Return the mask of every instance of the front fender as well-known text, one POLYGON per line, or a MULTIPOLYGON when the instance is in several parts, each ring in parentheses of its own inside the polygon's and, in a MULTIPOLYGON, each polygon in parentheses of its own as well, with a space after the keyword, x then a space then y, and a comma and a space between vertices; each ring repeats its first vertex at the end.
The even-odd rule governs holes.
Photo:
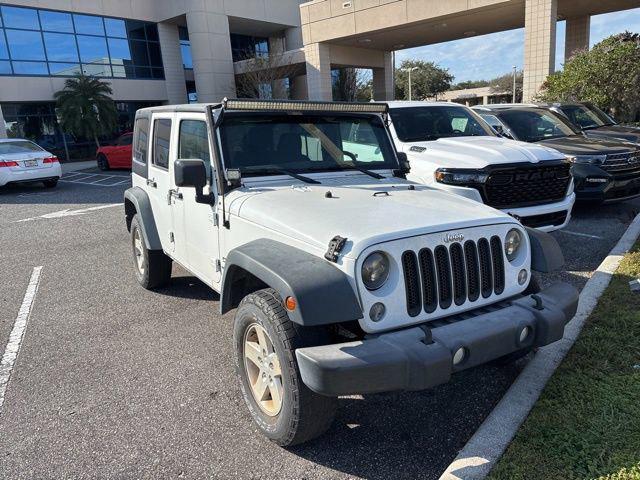
POLYGON ((345 273, 326 260, 285 244, 267 239, 258 239, 241 246, 229 252, 226 259, 221 292, 221 314, 225 313, 234 307, 233 296, 234 280, 247 272, 278 292, 282 300, 291 295, 296 299, 297 305, 296 310, 288 312, 291 320, 301 325, 310 326, 333 324, 362 318, 362 309, 345 273))
POLYGON ((530 240, 531 248, 531 268, 535 271, 543 273, 549 273, 558 270, 564 266, 564 257, 561 249, 555 238, 549 234, 526 226, 526 229, 530 240))

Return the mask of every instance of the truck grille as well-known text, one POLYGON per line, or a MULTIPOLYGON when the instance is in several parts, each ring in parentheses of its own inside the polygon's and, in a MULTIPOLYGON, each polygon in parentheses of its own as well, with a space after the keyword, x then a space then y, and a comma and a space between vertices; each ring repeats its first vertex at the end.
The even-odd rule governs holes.
POLYGON ((484 187, 485 203, 495 208, 511 208, 537 205, 561 201, 566 195, 571 180, 570 167, 569 163, 564 163, 547 166, 521 167, 496 170, 490 174, 484 187))
POLYGON ((608 155, 606 160, 601 168, 615 176, 640 175, 640 151, 630 152, 608 155))
POLYGON ((505 268, 502 243, 498 236, 494 236, 489 239, 483 237, 477 241, 468 240, 464 243, 452 243, 450 247, 439 245, 434 249, 424 248, 416 252, 409 250, 402 253, 402 263, 406 294, 407 312, 411 317, 415 317, 423 311, 428 314, 434 312, 438 307, 444 310, 450 308, 452 304, 460 306, 467 302, 475 302, 481 296, 486 299, 493 294, 500 295, 505 290, 505 268))

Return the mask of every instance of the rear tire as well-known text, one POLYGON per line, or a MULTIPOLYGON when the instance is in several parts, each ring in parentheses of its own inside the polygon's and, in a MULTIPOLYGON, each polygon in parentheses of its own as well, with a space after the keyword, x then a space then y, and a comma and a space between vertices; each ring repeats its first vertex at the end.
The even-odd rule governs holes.
POLYGON ((103 171, 107 171, 110 170, 110 166, 108 162, 108 160, 106 156, 102 154, 99 154, 97 158, 97 164, 99 169, 103 171))
POLYGON ((137 280, 145 289, 152 290, 167 284, 171 280, 172 260, 160 250, 148 250, 146 246, 146 240, 136 213, 131 222, 131 233, 134 267, 137 280))
POLYGON ((43 181, 43 184, 45 188, 52 188, 56 187, 58 183, 58 179, 51 179, 43 181))
POLYGON ((234 345, 237 373, 239 377, 243 396, 253 420, 265 436, 278 445, 289 446, 306 442, 323 434, 330 426, 333 421, 337 407, 337 398, 320 395, 312 391, 302 382, 295 354, 297 348, 325 343, 329 340, 326 331, 297 325, 290 320, 282 304, 282 300, 274 289, 264 289, 248 295, 242 301, 237 309, 234 321, 234 345))

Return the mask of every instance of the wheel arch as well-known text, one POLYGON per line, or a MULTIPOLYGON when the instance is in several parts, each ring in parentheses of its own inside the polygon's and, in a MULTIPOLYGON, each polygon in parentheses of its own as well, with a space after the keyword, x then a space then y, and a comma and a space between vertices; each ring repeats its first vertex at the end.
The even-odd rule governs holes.
POLYGON ((241 246, 229 252, 226 259, 221 291, 220 309, 223 314, 236 307, 243 297, 257 290, 269 287, 274 289, 283 300, 290 296, 295 298, 297 305, 294 311, 288 311, 290 319, 295 323, 306 326, 326 325, 362 319, 362 311, 357 297, 345 273, 324 259, 285 244, 267 239, 258 239, 241 246))
POLYGON ((162 250, 162 246, 153 215, 149 198, 146 192, 139 187, 133 187, 126 190, 124 194, 124 205, 127 230, 131 231, 131 223, 135 215, 137 215, 139 223, 144 235, 145 245, 148 250, 162 250))

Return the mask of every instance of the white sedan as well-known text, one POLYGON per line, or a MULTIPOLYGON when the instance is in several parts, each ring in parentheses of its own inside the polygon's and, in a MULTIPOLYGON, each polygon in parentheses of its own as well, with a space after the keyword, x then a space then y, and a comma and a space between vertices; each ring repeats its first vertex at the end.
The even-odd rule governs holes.
POLYGON ((10 184, 33 182, 42 182, 46 188, 55 187, 62 174, 60 165, 57 157, 29 140, 21 139, 0 139, 0 187, 10 184))

